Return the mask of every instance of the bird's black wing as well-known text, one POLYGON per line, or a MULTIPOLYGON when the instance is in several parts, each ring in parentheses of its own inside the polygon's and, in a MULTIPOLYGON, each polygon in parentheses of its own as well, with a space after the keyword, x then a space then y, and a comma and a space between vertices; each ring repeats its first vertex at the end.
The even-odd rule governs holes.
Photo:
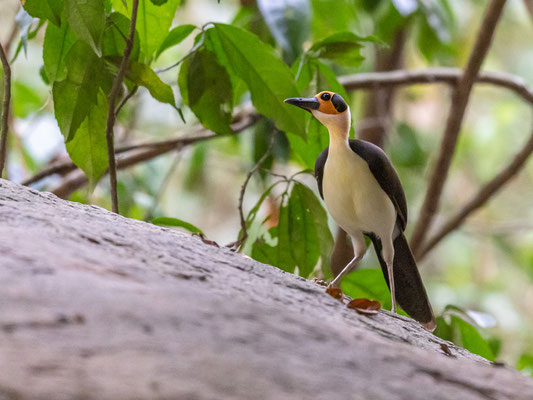
POLYGON ((329 147, 327 147, 319 156, 316 161, 315 166, 315 172, 314 174, 317 181, 319 192, 322 198, 323 199, 324 199, 323 192, 323 184, 322 186, 323 178, 324 168, 328 155, 329 147))
MULTIPOLYGON (((380 186, 391 200, 397 211, 398 215, 397 221, 402 231, 405 230, 408 215, 407 208, 406 198, 398 176, 394 168, 386 155, 381 148, 369 142, 358 140, 350 140, 349 142, 351 149, 368 163, 371 172, 380 186)), ((322 185, 320 180, 319 186, 322 185)))

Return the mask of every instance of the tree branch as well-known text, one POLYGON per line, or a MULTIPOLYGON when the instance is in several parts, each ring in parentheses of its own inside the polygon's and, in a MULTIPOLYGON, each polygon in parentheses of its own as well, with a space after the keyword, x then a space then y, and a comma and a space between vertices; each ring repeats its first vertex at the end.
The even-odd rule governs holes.
POLYGON ((2 177, 7 155, 7 144, 8 128, 9 112, 11 97, 11 69, 5 52, 1 43, 0 45, 0 59, 2 63, 4 80, 4 90, 3 99, 2 116, 0 134, 0 178, 2 177))
POLYGON ((106 133, 109 167, 109 171, 111 191, 112 209, 115 213, 119 214, 117 189, 116 164, 114 146, 114 127, 116 116, 115 103, 121 87, 125 74, 129 59, 133 46, 138 7, 139 0, 133 0, 132 5, 132 10, 129 34, 126 44, 124 52, 118 72, 113 82, 112 88, 108 100, 108 115, 106 129, 106 133))
MULTIPOLYGON (((141 150, 143 149, 156 151, 158 149, 162 151, 162 154, 174 150, 177 146, 193 144, 200 141, 209 140, 219 136, 207 134, 207 130, 201 126, 197 125, 189 131, 189 135, 172 139, 153 142, 149 142, 131 145, 118 146, 115 150, 116 155, 135 150, 141 150)), ((56 174, 60 174, 64 175, 77 169, 76 165, 70 160, 64 160, 53 163, 33 176, 23 181, 22 184, 27 186, 37 182, 49 176, 56 174)), ((260 117, 256 114, 253 114, 251 108, 244 108, 235 114, 232 126, 233 130, 240 133, 244 121, 245 124, 250 123, 250 125, 246 125, 245 128, 254 123, 260 117)))
POLYGON ((529 139, 508 165, 503 168, 494 178, 484 185, 470 201, 453 217, 438 230, 427 242, 419 254, 419 258, 423 257, 439 243, 442 239, 461 225, 470 214, 482 206, 524 167, 528 158, 533 152, 533 131, 529 139))
MULTIPOLYGON (((135 165, 139 163, 148 161, 161 155, 173 151, 178 151, 189 145, 203 141, 226 137, 221 135, 212 135, 181 138, 176 139, 124 147, 117 150, 120 155, 117 159, 117 169, 124 169, 135 165)), ((87 178, 81 170, 77 169, 65 177, 65 179, 51 192, 62 198, 67 198, 75 191, 87 184, 87 178)), ((232 124, 233 131, 238 134, 255 123, 261 117, 257 114, 253 113, 242 113, 237 121, 232 124)), ((208 131, 202 128, 203 133, 208 131)))
POLYGON ((417 257, 422 246, 425 236, 438 209, 443 187, 447 177, 468 102, 473 85, 491 43, 497 23, 500 18, 506 0, 492 0, 485 15, 473 49, 464 72, 453 93, 451 106, 438 157, 430 175, 428 187, 410 243, 413 254, 417 257))
MULTIPOLYGON (((422 84, 432 84, 445 83, 455 86, 459 84, 463 71, 458 68, 452 68, 439 67, 420 70, 399 70, 383 72, 362 73, 340 77, 339 81, 347 90, 370 89, 378 89, 382 87, 393 86, 400 86, 422 84)), ((505 88, 512 91, 527 102, 533 104, 533 92, 528 87, 524 79, 520 77, 510 74, 498 72, 481 72, 475 79, 475 83, 488 84, 505 88)))
MULTIPOLYGON (((431 68, 422 70, 400 70, 384 72, 355 74, 338 78, 347 90, 372 89, 389 86, 399 86, 421 84, 435 84, 442 83, 455 85, 459 82, 462 72, 459 68, 431 68)), ((495 72, 483 72, 475 78, 477 83, 493 85, 511 90, 529 104, 533 104, 533 91, 529 89, 524 80, 520 77, 510 74, 495 72)), ((25 185, 30 185, 54 174, 66 174, 78 168, 69 160, 54 163, 21 183, 25 185)), ((135 149, 148 148, 156 148, 163 147, 170 151, 177 142, 197 139, 193 133, 190 137, 118 147, 114 153, 118 154, 135 149)), ((233 124, 237 124, 243 118, 248 118, 251 114, 251 109, 246 109, 235 115, 233 124)), ((197 133, 200 134, 206 131, 201 127, 196 127, 197 133)))

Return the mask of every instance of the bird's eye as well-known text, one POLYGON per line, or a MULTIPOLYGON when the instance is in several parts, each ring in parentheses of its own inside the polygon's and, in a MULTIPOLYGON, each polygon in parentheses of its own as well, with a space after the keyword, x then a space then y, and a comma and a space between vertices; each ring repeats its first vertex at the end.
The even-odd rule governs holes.
POLYGON ((324 93, 321 95, 321 99, 325 101, 329 101, 331 97, 332 96, 328 93, 324 93))

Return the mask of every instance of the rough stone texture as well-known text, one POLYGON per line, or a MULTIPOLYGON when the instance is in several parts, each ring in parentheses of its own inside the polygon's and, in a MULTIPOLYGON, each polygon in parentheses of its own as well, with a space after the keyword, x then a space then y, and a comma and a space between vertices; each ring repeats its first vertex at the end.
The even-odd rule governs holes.
POLYGON ((510 369, 498 367, 423 330, 416 322, 384 312, 371 316, 362 316, 325 294, 323 287, 227 250, 204 244, 198 238, 118 216, 100 208, 63 201, 48 193, 40 193, 0 179, 0 399, 398 399, 533 399, 533 381, 510 369), (445 355, 441 343, 446 343, 453 355, 445 355))

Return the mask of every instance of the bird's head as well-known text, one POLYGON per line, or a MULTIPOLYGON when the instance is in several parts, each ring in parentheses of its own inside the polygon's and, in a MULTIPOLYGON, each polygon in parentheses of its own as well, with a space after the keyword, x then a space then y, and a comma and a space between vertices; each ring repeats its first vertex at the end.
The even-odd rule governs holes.
POLYGON ((328 91, 323 91, 310 98, 289 98, 284 100, 285 103, 297 106, 310 112, 332 133, 343 135, 348 135, 350 127, 350 110, 347 104, 339 94, 328 91))

